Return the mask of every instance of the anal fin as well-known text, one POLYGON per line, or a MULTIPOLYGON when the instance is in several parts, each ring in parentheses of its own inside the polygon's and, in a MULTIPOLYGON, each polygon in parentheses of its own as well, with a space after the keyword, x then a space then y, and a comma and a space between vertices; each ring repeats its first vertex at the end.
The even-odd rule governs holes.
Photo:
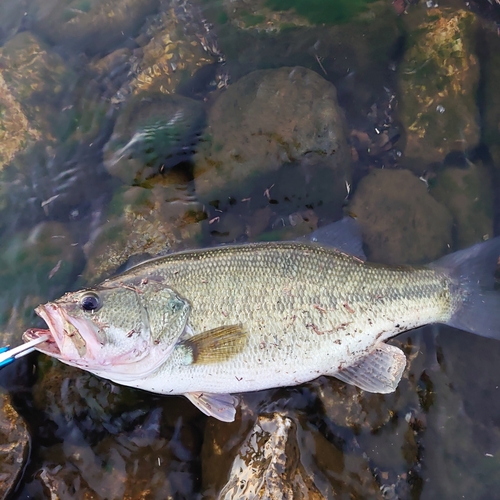
POLYGON ((193 336, 182 341, 177 347, 187 351, 188 355, 186 359, 188 363, 206 364, 222 362, 226 361, 242 351, 246 344, 247 338, 247 334, 241 325, 229 325, 215 328, 193 336))
POLYGON ((224 394, 196 392, 186 393, 183 395, 188 398, 199 410, 208 416, 211 416, 221 421, 228 422, 234 421, 236 412, 236 407, 239 403, 238 398, 229 394, 224 394))
POLYGON ((390 393, 395 391, 398 385, 406 365, 406 356, 399 348, 383 343, 379 343, 371 353, 365 356, 352 365, 332 375, 349 384, 354 385, 368 392, 375 393, 390 393))

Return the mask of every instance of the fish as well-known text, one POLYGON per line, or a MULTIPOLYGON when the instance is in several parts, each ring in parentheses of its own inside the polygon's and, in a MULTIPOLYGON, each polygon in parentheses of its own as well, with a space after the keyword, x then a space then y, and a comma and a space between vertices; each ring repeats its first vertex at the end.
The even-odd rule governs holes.
POLYGON ((185 396, 205 414, 227 422, 234 421, 241 393, 277 387, 300 385, 324 375, 334 377, 368 392, 387 394, 396 390, 406 366, 406 357, 402 350, 386 341, 402 332, 431 323, 441 323, 489 338, 500 339, 500 293, 496 292, 494 274, 500 254, 500 236, 422 266, 388 265, 367 262, 362 252, 362 242, 350 229, 350 222, 341 221, 339 229, 321 228, 307 240, 287 242, 260 242, 179 252, 144 262, 94 288, 68 294, 56 301, 39 306, 36 311, 47 323, 48 329, 30 329, 24 335, 25 342, 49 334, 51 338, 34 347, 40 351, 117 383, 160 394, 185 396), (172 313, 168 306, 174 301, 181 312, 172 313), (156 352, 154 340, 164 338, 156 352), (348 244, 339 244, 347 236, 348 244))

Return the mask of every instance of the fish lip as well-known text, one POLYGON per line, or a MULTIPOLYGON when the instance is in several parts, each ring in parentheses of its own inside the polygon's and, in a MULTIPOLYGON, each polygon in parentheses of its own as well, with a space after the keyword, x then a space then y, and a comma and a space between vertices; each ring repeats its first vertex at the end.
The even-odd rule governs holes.
POLYGON ((35 346, 35 349, 41 352, 57 358, 61 358, 62 354, 58 346, 50 329, 32 328, 25 331, 22 336, 23 341, 26 342, 40 338, 42 336, 50 335, 50 338, 43 342, 35 346))
POLYGON ((58 306, 51 303, 46 303, 48 304, 38 306, 35 310, 35 312, 38 316, 44 320, 49 328, 49 330, 42 330, 46 333, 50 333, 60 352, 62 352, 62 346, 63 340, 62 335, 59 331, 57 323, 58 311, 58 306))
MULTIPOLYGON (((65 307, 55 303, 48 303, 38 306, 35 310, 36 314, 38 315, 47 323, 49 330, 44 330, 43 333, 50 333, 58 349, 58 353, 54 354, 54 349, 47 351, 48 354, 53 355, 70 363, 79 365, 88 366, 88 358, 93 359, 95 354, 87 349, 83 356, 81 352, 68 353, 66 343, 73 345, 68 340, 67 330, 69 326, 77 330, 82 339, 86 350, 89 340, 88 335, 81 331, 80 325, 74 323, 74 318, 66 312, 65 307)), ((45 347, 43 342, 41 345, 45 347)), ((95 332, 90 333, 95 335, 95 332)))
MULTIPOLYGON (((50 334, 52 336, 46 341, 36 346, 37 349, 50 355, 61 359, 66 356, 64 347, 66 339, 66 328, 69 323, 72 326, 71 318, 66 313, 63 307, 55 303, 47 303, 37 307, 35 310, 36 314, 46 322, 48 329, 30 329, 22 336, 27 340, 32 340, 42 335, 50 334)), ((76 362, 71 355, 70 361, 76 362)))

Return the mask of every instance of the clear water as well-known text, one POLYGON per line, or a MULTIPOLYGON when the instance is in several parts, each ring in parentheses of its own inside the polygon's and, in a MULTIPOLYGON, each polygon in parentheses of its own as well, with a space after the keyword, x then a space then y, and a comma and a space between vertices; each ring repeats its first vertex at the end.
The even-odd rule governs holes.
MULTIPOLYGON (((398 14, 406 2, 320 0, 313 2, 291 2, 295 8, 282 14, 283 2, 238 3, 239 10, 222 0, 179 2, 130 2, 34 0, 3 0, 0 4, 0 75, 19 107, 17 115, 0 100, 1 171, 0 198, 0 341, 17 345, 24 329, 41 324, 32 308, 69 290, 94 283, 126 262, 127 252, 150 252, 255 240, 298 238, 315 227, 338 219, 348 208, 360 182, 375 169, 411 168, 405 163, 406 131, 398 113, 401 88, 400 68, 411 45, 408 23, 398 14), (216 195, 198 187, 195 152, 208 143, 204 120, 217 120, 209 113, 221 95, 254 70, 304 66, 335 85, 353 152, 351 175, 342 195, 330 188, 330 171, 325 165, 314 169, 303 156, 280 168, 249 177, 216 195), (155 115, 156 101, 149 108, 141 101, 124 117, 139 60, 145 69, 153 65, 141 59, 159 18, 159 8, 175 17, 170 28, 177 71, 165 72, 165 85, 199 103, 185 123, 155 115), (133 150, 126 167, 139 168, 140 175, 111 176, 105 165, 121 147, 132 149, 133 135, 143 124, 163 130, 149 149, 133 150), (122 215, 129 200, 137 200, 131 219, 146 218, 146 225, 121 227, 120 231, 98 231, 122 215), (110 139, 120 119, 126 132, 114 146, 110 139), (111 12, 122 19, 119 30, 105 17, 111 12), (148 247, 141 238, 144 232, 155 242, 148 247), (21 125, 25 143, 11 122, 21 125), (92 14, 91 22, 70 23, 92 14), (382 131, 391 141, 375 141, 382 131), (154 226, 160 219, 168 231, 154 226), (105 267, 112 256, 116 265, 105 267)), ((407 353, 410 366, 395 394, 374 396, 326 377, 298 387, 247 394, 243 398, 244 411, 232 425, 208 419, 183 398, 157 396, 121 387, 34 353, 0 371, 0 386, 8 390, 31 432, 32 447, 24 473, 13 498, 190 498, 214 497, 224 486, 235 457, 246 465, 259 458, 243 446, 259 415, 283 414, 293 422, 286 471, 290 482, 300 473, 312 481, 309 497, 431 499, 454 498, 488 499, 496 497, 500 454, 499 343, 442 326, 428 326, 401 335, 391 341, 407 353)), ((477 104, 482 134, 475 145, 434 165, 423 158, 412 170, 432 187, 444 167, 467 168, 467 160, 481 165, 491 180, 477 201, 486 205, 492 235, 499 231, 499 179, 494 140, 487 137, 489 112, 498 104, 487 91, 496 11, 473 1, 476 14, 473 48, 479 69, 477 84, 466 98, 477 104)), ((465 2, 453 0, 442 6, 454 12, 465 8, 465 2)), ((401 246, 424 254, 420 239, 401 246)), ((456 250, 460 236, 455 224, 449 242, 456 250)), ((473 217, 460 230, 474 230, 480 220, 473 217)), ((408 5, 409 17, 418 8, 425 17, 425 5, 408 5)), ((403 227, 394 226, 391 232, 405 234, 403 227)), ((242 470, 242 482, 252 474, 242 470)), ((410 261, 408 249, 400 259, 410 261)))

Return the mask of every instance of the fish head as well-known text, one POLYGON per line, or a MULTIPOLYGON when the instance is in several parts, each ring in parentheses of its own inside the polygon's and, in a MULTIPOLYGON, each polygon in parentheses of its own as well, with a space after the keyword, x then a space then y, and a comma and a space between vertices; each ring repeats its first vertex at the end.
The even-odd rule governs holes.
POLYGON ((143 284, 138 287, 130 283, 104 284, 99 287, 68 293, 59 299, 39 306, 34 310, 47 324, 49 330, 29 329, 23 336, 25 342, 50 333, 49 340, 38 345, 36 349, 67 363, 110 378, 114 375, 117 381, 127 378, 146 376, 163 363, 171 353, 178 339, 185 331, 190 310, 190 303, 170 288, 156 284, 148 287, 146 279, 143 284))

